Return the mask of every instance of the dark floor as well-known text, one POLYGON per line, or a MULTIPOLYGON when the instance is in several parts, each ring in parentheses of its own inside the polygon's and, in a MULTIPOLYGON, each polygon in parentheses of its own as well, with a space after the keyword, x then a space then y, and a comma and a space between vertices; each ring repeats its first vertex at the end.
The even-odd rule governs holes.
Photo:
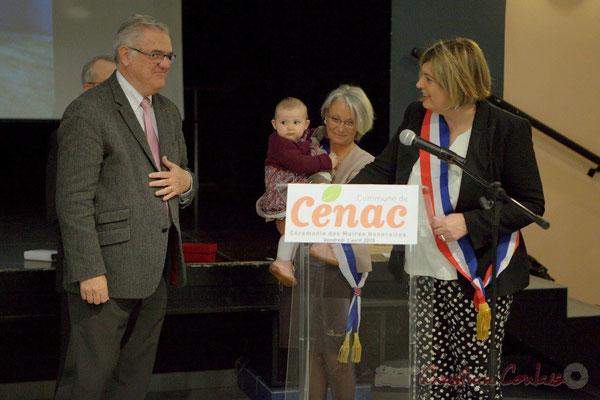
MULTIPOLYGON (((538 386, 521 384, 517 385, 507 385, 503 387, 503 399, 508 400, 539 399, 564 400, 568 399, 575 400, 591 400, 600 398, 600 390, 587 386, 580 389, 571 389, 564 384, 554 387, 543 385, 538 386)), ((222 388, 210 388, 198 390, 160 392, 154 392, 147 395, 146 399, 151 400, 183 399, 190 400, 244 400, 250 398, 239 389, 235 387, 226 387, 222 388)), ((408 389, 404 388, 373 388, 371 394, 371 400, 396 400, 409 399, 408 389)))
MULTIPOLYGON (((564 385, 560 387, 538 387, 522 385, 516 386, 508 386, 503 388, 503 399, 508 400, 541 399, 558 400, 591 400, 600 398, 600 392, 591 388, 585 388, 577 390, 570 389, 564 385)), ((251 398, 238 388, 233 386, 225 387, 175 391, 151 392, 147 394, 146 399, 149 400, 247 400, 251 398)), ((409 399, 407 389, 374 388, 371 394, 371 400, 398 400, 409 399)), ((3 400, 19 399, 22 400, 49 400, 52 396, 28 396, 9 394, 3 391, 2 385, 0 385, 0 394, 3 400)))
MULTIPOLYGON (((537 387, 521 385, 519 386, 504 387, 503 392, 503 399, 508 400, 541 399, 560 400, 591 400, 600 398, 598 391, 588 390, 574 390, 567 388, 557 388, 537 387)), ((213 389, 172 392, 152 393, 148 394, 146 400, 169 400, 174 399, 197 400, 244 400, 251 399, 237 388, 219 388, 213 389)), ((375 389, 371 395, 372 400, 397 400, 410 399, 406 390, 379 390, 375 389)))

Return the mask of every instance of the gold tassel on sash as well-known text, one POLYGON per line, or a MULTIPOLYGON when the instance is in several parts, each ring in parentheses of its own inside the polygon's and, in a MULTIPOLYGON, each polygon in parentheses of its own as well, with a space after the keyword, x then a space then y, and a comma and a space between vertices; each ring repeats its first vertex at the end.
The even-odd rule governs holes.
POLYGON ((351 361, 354 363, 360 363, 362 356, 362 345, 361 345, 358 332, 355 332, 354 335, 353 345, 351 349, 349 344, 351 332, 347 332, 345 336, 344 342, 340 348, 337 360, 342 363, 348 363, 348 359, 351 353, 351 361))
POLYGON ((359 335, 357 331, 354 334, 354 339, 352 349, 352 354, 351 361, 354 363, 358 363, 361 361, 362 347, 359 339, 359 335))
POLYGON ((350 341, 350 332, 347 332, 345 336, 344 342, 340 348, 337 360, 342 363, 347 363, 350 352, 349 339, 350 341))
POLYGON ((477 340, 483 341, 489 337, 490 326, 491 322, 491 311, 489 306, 486 301, 479 305, 479 310, 477 314, 477 340))

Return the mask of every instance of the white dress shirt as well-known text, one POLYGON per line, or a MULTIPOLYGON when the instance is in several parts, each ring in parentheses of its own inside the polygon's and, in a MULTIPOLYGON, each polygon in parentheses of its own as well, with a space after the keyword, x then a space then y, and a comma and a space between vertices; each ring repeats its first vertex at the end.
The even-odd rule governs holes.
MULTIPOLYGON (((145 132, 145 126, 143 114, 142 101, 144 97, 133 87, 121 73, 117 70, 116 75, 119 83, 132 108, 137 119, 143 131, 145 132)), ((184 171, 190 175, 190 187, 188 191, 179 195, 179 202, 183 205, 188 204, 191 200, 190 196, 193 188, 193 180, 191 175, 188 171, 184 171)), ((159 134, 155 114, 153 107, 152 96, 148 96, 150 103, 150 110, 151 118, 155 134, 159 138, 159 134)))
MULTIPOLYGON (((405 271, 410 275, 433 277, 442 280, 453 280, 457 279, 457 270, 438 249, 431 226, 430 226, 426 210, 422 191, 419 191, 418 239, 417 244, 407 247, 405 267, 405 271)), ((462 177, 462 170, 457 166, 453 165, 449 165, 448 174, 448 186, 451 205, 455 208, 457 203, 462 177)), ((471 128, 468 131, 456 137, 449 149, 460 156, 465 157, 467 152, 471 134, 471 128)), ((422 185, 421 178, 420 159, 418 159, 412 169, 408 182, 409 185, 422 185)))

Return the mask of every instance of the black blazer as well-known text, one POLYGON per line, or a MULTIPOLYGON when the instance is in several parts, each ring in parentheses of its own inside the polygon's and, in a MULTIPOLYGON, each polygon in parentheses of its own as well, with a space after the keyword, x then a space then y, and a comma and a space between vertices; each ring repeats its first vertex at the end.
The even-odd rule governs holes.
MULTIPOLYGON (((528 121, 497 108, 486 101, 478 102, 466 158, 466 166, 490 182, 500 181, 507 194, 540 216, 544 211, 544 200, 541 182, 533 148, 531 129, 528 121)), ((426 111, 420 102, 414 102, 407 108, 403 121, 398 130, 382 153, 359 173, 351 183, 392 184, 406 184, 413 166, 419 157, 418 149, 399 144, 399 132, 409 128, 419 135, 426 111)), ((468 236, 478 259, 478 275, 483 276, 492 259, 491 248, 491 212, 482 209, 479 200, 486 191, 467 175, 463 174, 459 195, 455 211, 464 215, 468 231, 468 236)), ((514 293, 526 287, 529 282, 529 265, 525 244, 521 236, 521 241, 507 268, 498 279, 498 296, 514 293)), ((500 235, 509 234, 530 224, 531 220, 519 211, 515 205, 504 204, 500 218, 500 235)), ((458 273, 458 279, 467 296, 473 297, 474 292, 469 282, 458 273)), ((489 289, 486 293, 487 298, 492 294, 489 289)))

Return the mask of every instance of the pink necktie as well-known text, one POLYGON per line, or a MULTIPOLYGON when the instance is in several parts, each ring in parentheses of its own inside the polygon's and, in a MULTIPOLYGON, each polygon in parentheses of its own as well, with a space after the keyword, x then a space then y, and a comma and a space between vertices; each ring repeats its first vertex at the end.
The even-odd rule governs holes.
MULTIPOLYGON (((150 112, 150 102, 149 98, 144 98, 141 104, 143 109, 143 114, 147 140, 153 155, 154 160, 159 171, 161 171, 160 155, 160 151, 158 139, 153 127, 152 120, 150 112)), ((170 208, 168 202, 164 202, 167 208, 169 221, 171 217, 170 208)))
POLYGON ((159 171, 161 170, 160 155, 160 151, 158 139, 153 127, 151 115, 150 110, 150 101, 148 97, 144 98, 141 104, 143 109, 143 113, 146 135, 147 139, 155 161, 157 167, 159 171))
MULTIPOLYGON (((143 98, 142 104, 144 121, 147 139, 153 155, 158 170, 161 171, 160 154, 160 150, 157 136, 154 130, 149 107, 150 103, 149 98, 143 98)), ((177 271, 178 267, 176 258, 172 256, 177 253, 175 252, 171 252, 172 258, 172 262, 170 282, 175 285, 177 284, 177 271)), ((169 203, 165 202, 169 224, 170 226, 172 223, 172 215, 171 215, 169 203)), ((173 243, 171 239, 169 237, 169 243, 173 243)))

